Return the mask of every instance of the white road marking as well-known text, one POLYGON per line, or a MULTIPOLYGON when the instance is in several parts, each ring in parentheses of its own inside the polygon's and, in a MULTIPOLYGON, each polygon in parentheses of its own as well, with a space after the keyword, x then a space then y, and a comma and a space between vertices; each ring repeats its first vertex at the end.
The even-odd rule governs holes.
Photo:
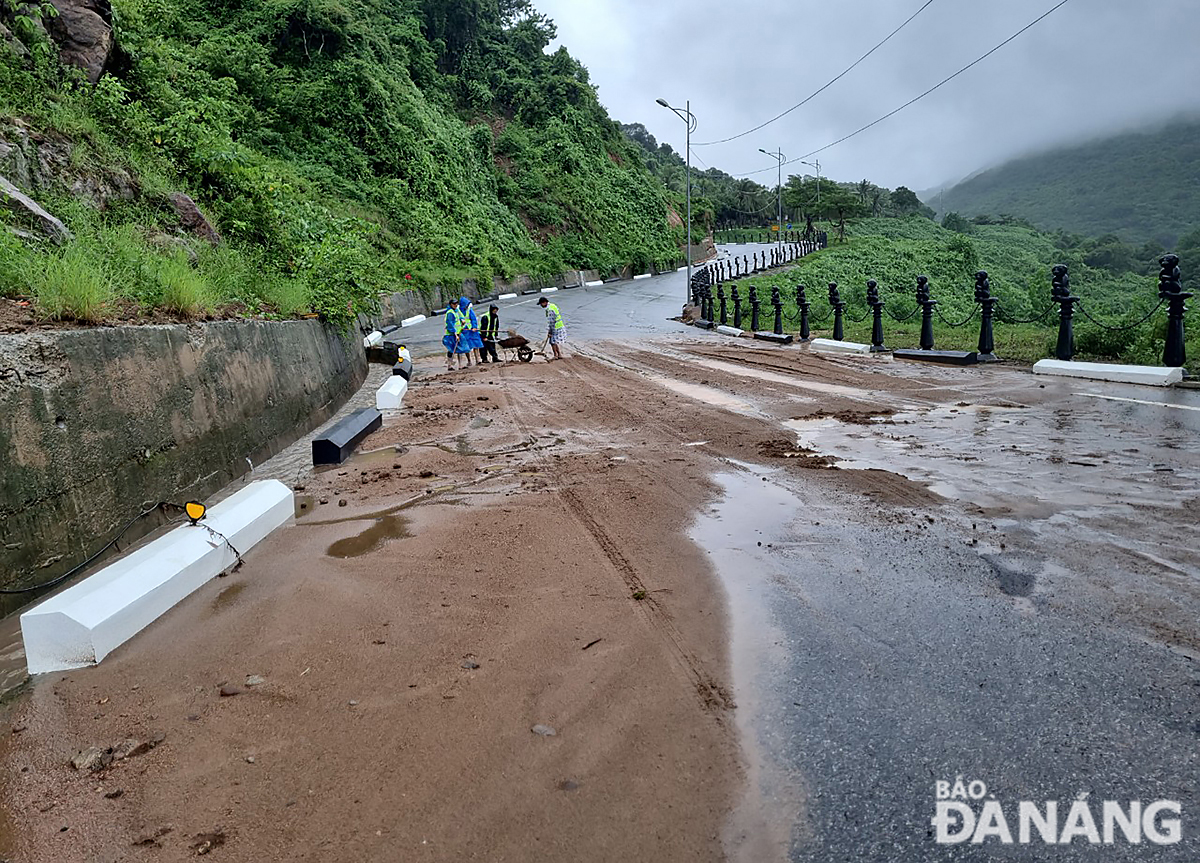
POLYGON ((1196 411, 1200 411, 1200 406, 1196 406, 1166 403, 1155 401, 1090 393, 1078 392, 1077 395, 1114 401, 1140 404, 1156 406, 1168 408, 1181 409, 1196 411))

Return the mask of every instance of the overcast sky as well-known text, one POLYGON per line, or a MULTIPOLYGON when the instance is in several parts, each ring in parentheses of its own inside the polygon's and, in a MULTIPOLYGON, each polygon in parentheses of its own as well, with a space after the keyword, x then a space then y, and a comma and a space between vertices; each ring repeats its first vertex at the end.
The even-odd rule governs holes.
MULTIPOLYGON (((653 101, 659 96, 680 107, 689 99, 699 124, 693 139, 693 166, 713 166, 737 175, 768 167, 753 179, 773 186, 775 161, 757 151, 781 149, 788 158, 801 157, 884 115, 984 53, 1053 6, 1058 0, 935 0, 893 38, 831 87, 786 117, 736 141, 712 146, 694 146, 742 132, 795 105, 850 65, 924 4, 925 0, 760 0, 752 5, 712 0, 534 0, 536 7, 557 22, 558 41, 586 66, 611 117, 622 122, 641 122, 658 138, 683 153, 684 123, 653 101)), ((843 181, 866 178, 887 187, 935 188, 1028 151, 1134 126, 1200 108, 1200 0, 1070 0, 1066 5, 971 69, 907 109, 854 138, 818 154, 822 175, 843 181)), ((784 171, 812 174, 812 168, 794 164, 784 171)))

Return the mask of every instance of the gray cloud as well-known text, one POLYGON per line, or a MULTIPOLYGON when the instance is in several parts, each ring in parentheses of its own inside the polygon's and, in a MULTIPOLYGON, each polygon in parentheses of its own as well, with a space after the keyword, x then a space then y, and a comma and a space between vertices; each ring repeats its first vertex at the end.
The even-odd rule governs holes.
MULTIPOLYGON (((1072 0, 1031 30, 920 102, 853 139, 819 154, 823 173, 841 181, 868 178, 886 186, 935 187, 1023 153, 1200 110, 1200 4, 1192 0, 1072 0)), ((683 123, 653 102, 659 96, 681 106, 688 98, 699 121, 695 141, 710 141, 745 131, 798 102, 850 64, 920 7, 922 0, 861 0, 833 3, 762 0, 749 7, 710 0, 648 4, 641 0, 535 0, 536 7, 556 21, 561 43, 588 68, 604 105, 616 120, 643 123, 659 139, 683 151, 683 123)), ((703 163, 737 174, 768 167, 753 179, 773 185, 773 162, 757 150, 781 148, 790 159, 823 146, 892 110, 985 52, 1054 5, 1054 0, 937 0, 901 32, 828 90, 783 119, 738 141, 693 149, 703 163)))

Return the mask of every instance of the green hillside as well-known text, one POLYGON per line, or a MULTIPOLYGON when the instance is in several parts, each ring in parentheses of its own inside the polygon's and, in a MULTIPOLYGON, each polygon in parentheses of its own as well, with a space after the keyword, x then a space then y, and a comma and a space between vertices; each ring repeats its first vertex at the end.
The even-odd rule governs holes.
POLYGON ((62 28, 108 6, 101 0, 53 0, 0 14, 13 37, 0 45, 0 172, 64 224, 75 238, 61 247, 34 229, 19 208, 4 211, 10 231, 0 230, 0 293, 32 297, 45 314, 89 320, 161 309, 186 316, 225 307, 282 316, 313 311, 334 319, 369 309, 379 292, 517 275, 647 265, 677 258, 682 229, 670 226, 667 193, 643 166, 639 151, 606 115, 584 68, 563 49, 546 54, 555 26, 522 0, 112 0, 111 48, 89 66, 68 55, 78 39, 62 28), (171 198, 181 192, 191 196, 221 236, 217 244, 191 229, 171 198))
POLYGON ((1011 214, 1028 220, 1043 229, 1059 229, 1091 236, 1114 234, 1129 242, 1157 241, 1169 247, 1189 231, 1200 227, 1200 120, 1178 121, 1158 129, 1124 134, 1022 158, 983 172, 929 199, 940 214, 956 212, 966 216, 1011 214))
MULTIPOLYGON (((962 327, 951 326, 969 318, 974 308, 974 272, 988 271, 992 295, 998 298, 1001 321, 1027 320, 1049 310, 1036 324, 996 323, 997 351, 1007 358, 1032 361, 1051 354, 1058 318, 1050 300, 1050 268, 1059 263, 1069 266, 1072 293, 1082 297, 1087 311, 1103 324, 1121 327, 1138 323, 1158 303, 1156 274, 1115 272, 1088 264, 1081 249, 1063 247, 1061 237, 1016 224, 974 225, 969 234, 946 229, 919 215, 900 218, 869 218, 850 222, 845 243, 832 242, 828 248, 806 256, 784 272, 743 280, 742 293, 753 283, 764 297, 773 285, 780 287, 788 320, 794 324, 799 319, 794 300, 796 284, 806 285, 816 331, 827 332, 829 308, 826 285, 835 281, 847 306, 847 338, 870 342, 869 310, 865 301, 867 279, 876 279, 888 311, 905 322, 885 317, 888 346, 917 345, 920 316, 907 317, 917 307, 913 298, 918 274, 930 277, 931 297, 939 302, 935 328, 938 346, 973 350, 978 334, 978 315, 962 327)), ((1161 309, 1149 322, 1121 331, 1106 330, 1077 315, 1075 331, 1079 359, 1112 359, 1157 364, 1162 352, 1166 314, 1161 309)), ((1188 356, 1200 356, 1200 331, 1189 329, 1188 356)))

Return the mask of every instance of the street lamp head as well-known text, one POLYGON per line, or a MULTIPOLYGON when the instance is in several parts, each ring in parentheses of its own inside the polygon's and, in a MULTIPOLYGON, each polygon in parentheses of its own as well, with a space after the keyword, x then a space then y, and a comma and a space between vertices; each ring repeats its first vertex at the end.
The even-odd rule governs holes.
POLYGON ((657 104, 667 108, 671 107, 667 101, 661 98, 656 99, 657 104))

